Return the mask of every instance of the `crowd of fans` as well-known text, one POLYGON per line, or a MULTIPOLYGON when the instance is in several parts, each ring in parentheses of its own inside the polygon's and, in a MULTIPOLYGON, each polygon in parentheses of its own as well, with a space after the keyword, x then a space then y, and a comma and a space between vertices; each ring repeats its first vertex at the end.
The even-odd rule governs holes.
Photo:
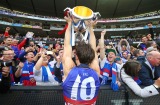
MULTIPOLYGON (((159 68, 160 62, 160 58, 159 47, 154 40, 153 30, 150 23, 149 27, 150 33, 142 36, 140 40, 142 42, 136 47, 130 46, 127 39, 115 39, 112 40, 108 39, 105 40, 104 37, 107 31, 105 30, 101 32, 101 37, 98 42, 96 50, 99 58, 99 62, 101 70, 100 73, 100 77, 101 85, 111 85, 111 87, 114 91, 118 90, 122 83, 124 83, 130 87, 136 94, 142 97, 147 97, 159 94, 157 90, 160 86, 160 72, 159 68), (112 42, 114 40, 119 41, 116 47, 112 42), (105 45, 105 41, 109 41, 109 45, 105 45), (140 85, 144 85, 146 87, 141 89, 140 85), (136 89, 132 87, 136 85, 136 89)), ((35 44, 34 41, 30 41, 33 37, 26 35, 21 42, 18 42, 19 35, 13 36, 9 35, 10 27, 7 27, 4 33, 0 36, 4 38, 4 42, 0 44, 1 52, 1 64, 8 64, 8 62, 12 61, 12 66, 5 66, 1 67, 0 78, 1 76, 0 88, 5 92, 10 88, 10 82, 12 86, 16 85, 31 86, 50 86, 61 85, 64 74, 62 60, 64 47, 62 43, 60 43, 62 39, 54 39, 56 42, 56 44, 51 44, 45 49, 42 43, 35 44)), ((78 65, 80 64, 76 62, 76 51, 74 47, 72 49, 72 59, 75 64, 78 65)))

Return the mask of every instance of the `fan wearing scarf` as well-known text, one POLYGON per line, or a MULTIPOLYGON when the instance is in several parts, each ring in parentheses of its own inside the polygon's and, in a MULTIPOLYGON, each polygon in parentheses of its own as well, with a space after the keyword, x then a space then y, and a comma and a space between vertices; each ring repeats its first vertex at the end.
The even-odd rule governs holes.
POLYGON ((121 85, 119 81, 118 80, 117 76, 119 75, 117 75, 118 69, 116 63, 115 64, 114 60, 116 57, 116 53, 114 49, 107 49, 107 54, 108 52, 107 59, 105 54, 104 39, 104 35, 106 34, 106 30, 105 30, 101 32, 101 37, 99 45, 100 45, 100 62, 101 72, 100 74, 102 75, 100 75, 102 79, 102 80, 101 84, 104 85, 111 84, 111 88, 115 91, 119 90, 119 86, 121 85))
POLYGON ((41 56, 34 67, 33 70, 34 77, 36 81, 36 85, 43 86, 49 86, 60 85, 58 81, 58 79, 54 74, 54 69, 52 68, 51 67, 48 62, 47 55, 46 56, 45 52, 42 52, 41 56))
POLYGON ((125 63, 127 64, 124 64, 122 69, 121 70, 120 75, 121 73, 121 78, 124 83, 137 95, 144 98, 147 97, 148 97, 152 96, 157 95, 159 94, 158 89, 159 87, 160 89, 160 78, 159 78, 156 80, 155 81, 153 85, 147 86, 143 88, 142 89, 139 85, 143 82, 141 82, 138 77, 138 72, 139 72, 141 68, 141 64, 138 61, 130 60, 125 63))
POLYGON ((72 20, 71 20, 70 16, 67 17, 65 17, 66 20, 68 24, 68 27, 65 34, 64 45, 64 52, 62 61, 64 74, 63 83, 62 88, 63 86, 63 94, 65 102, 65 105, 95 105, 97 98, 100 85, 99 77, 100 71, 98 61, 98 57, 96 53, 96 41, 95 36, 93 30, 93 25, 97 23, 93 21, 89 22, 91 23, 89 27, 90 37, 89 45, 84 42, 83 41, 78 43, 78 44, 76 47, 76 55, 80 63, 78 66, 76 66, 72 59, 72 48, 70 43, 71 37, 71 32, 70 34, 72 24, 72 20))
POLYGON ((36 84, 36 82, 34 78, 33 72, 33 68, 35 64, 34 61, 34 57, 35 57, 33 52, 32 51, 28 51, 30 52, 27 52, 26 57, 25 55, 26 61, 24 63, 20 62, 17 70, 15 74, 16 77, 20 77, 21 75, 20 83, 23 83, 24 86, 35 86, 36 84))

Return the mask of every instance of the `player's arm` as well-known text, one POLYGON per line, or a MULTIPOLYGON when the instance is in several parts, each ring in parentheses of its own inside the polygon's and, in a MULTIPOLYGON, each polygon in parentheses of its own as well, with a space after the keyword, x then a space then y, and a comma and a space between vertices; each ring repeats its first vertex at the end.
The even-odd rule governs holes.
POLYGON ((71 31, 72 21, 69 15, 68 16, 67 18, 66 16, 64 17, 68 24, 68 26, 65 33, 64 44, 64 52, 62 60, 64 71, 63 69, 64 73, 64 78, 67 77, 67 76, 71 69, 75 66, 73 61, 72 60, 72 48, 70 43, 71 37, 71 31))
POLYGON ((96 23, 96 21, 91 21, 89 25, 89 29, 90 37, 89 42, 95 53, 95 57, 91 64, 90 63, 90 67, 96 71, 99 76, 100 74, 100 70, 99 65, 98 56, 96 50, 96 40, 95 35, 93 31, 93 27, 96 23))

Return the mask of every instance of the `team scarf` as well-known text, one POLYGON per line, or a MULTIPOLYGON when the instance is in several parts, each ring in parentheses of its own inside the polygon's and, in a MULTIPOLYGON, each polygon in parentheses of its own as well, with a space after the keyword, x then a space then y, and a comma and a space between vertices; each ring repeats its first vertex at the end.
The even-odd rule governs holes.
MULTIPOLYGON (((48 73, 45 66, 42 66, 42 82, 48 82, 49 81, 48 77, 48 73)), ((54 68, 50 68, 52 67, 49 65, 48 66, 52 75, 54 75, 54 68)), ((56 77, 53 78, 58 82, 61 83, 61 81, 56 77)))
POLYGON ((124 52, 127 52, 125 53, 130 54, 130 52, 126 50, 124 51, 123 50, 120 54, 120 57, 123 58, 124 58, 122 54, 124 52))
MULTIPOLYGON (((48 78, 48 74, 45 66, 42 66, 42 82, 48 82, 49 81, 48 78)), ((54 69, 50 67, 52 66, 48 65, 49 68, 52 74, 53 76, 54 74, 54 69)))
POLYGON ((61 75, 64 76, 63 70, 63 66, 61 61, 60 65, 61 75))
POLYGON ((140 79, 137 77, 132 77, 137 84, 140 85, 142 83, 140 79))
POLYGON ((118 91, 119 89, 119 87, 116 82, 117 78, 117 66, 114 62, 112 65, 111 67, 111 65, 107 60, 103 68, 102 69, 101 73, 101 77, 106 76, 107 78, 107 82, 109 78, 110 70, 112 72, 112 76, 111 87, 114 91, 118 91))
POLYGON ((142 43, 141 42, 140 46, 144 52, 145 50, 146 52, 147 47, 146 49, 146 44, 142 43))
POLYGON ((11 81, 11 85, 14 86, 15 84, 15 82, 13 74, 12 67, 10 67, 10 73, 11 81))
POLYGON ((31 80, 29 79, 34 77, 33 72, 33 68, 35 64, 33 63, 29 64, 27 60, 24 64, 24 65, 22 69, 22 73, 20 81, 21 84, 24 80, 31 80))

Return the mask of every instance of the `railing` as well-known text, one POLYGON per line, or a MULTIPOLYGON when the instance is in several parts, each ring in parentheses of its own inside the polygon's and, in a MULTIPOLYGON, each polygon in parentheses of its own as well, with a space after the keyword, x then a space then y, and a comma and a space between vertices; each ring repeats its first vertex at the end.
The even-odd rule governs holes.
MULTIPOLYGON (((15 87, 11 87, 11 89, 9 93, 5 94, 0 94, 0 105, 64 105, 64 102, 62 92, 62 87, 58 86, 44 87, 29 87, 17 86, 13 86, 15 87)), ((115 92, 112 90, 111 90, 110 86, 101 86, 96 104, 97 105, 160 105, 160 95, 154 96, 147 98, 142 98, 137 96, 130 90, 128 88, 126 89, 123 87, 121 87, 119 91, 115 92)))
MULTIPOLYGON (((40 26, 38 26, 27 25, 21 24, 13 23, 2 21, 0 21, 0 24, 5 25, 17 27, 27 28, 38 29, 42 29, 42 27, 40 26)), ((108 32, 113 31, 127 31, 140 30, 149 29, 149 27, 145 26, 146 27, 141 27, 127 28, 118 28, 106 29, 108 32)), ((63 28, 58 28, 51 26, 49 30, 48 28, 49 32, 51 30, 63 30, 63 28)), ((100 32, 104 30, 103 28, 100 29, 96 28, 93 30, 98 32, 99 31, 100 32)), ((160 24, 156 26, 151 27, 154 28, 160 28, 160 24)))

